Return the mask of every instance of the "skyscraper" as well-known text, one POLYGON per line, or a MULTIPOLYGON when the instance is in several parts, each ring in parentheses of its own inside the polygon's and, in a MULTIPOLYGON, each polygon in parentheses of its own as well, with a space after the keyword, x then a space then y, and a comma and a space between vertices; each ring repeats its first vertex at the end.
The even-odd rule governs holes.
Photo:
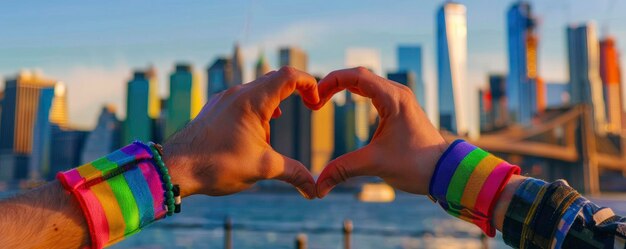
MULTIPOLYGON (((313 112, 311 118, 311 141, 312 145, 311 166, 311 174, 318 175, 322 171, 325 166, 332 158, 334 146, 333 146, 335 135, 333 127, 335 120, 335 106, 331 101, 318 110, 313 112)), ((316 80, 319 82, 320 78, 316 76, 316 80)))
POLYGON ((302 71, 307 71, 308 66, 308 56, 304 51, 299 48, 295 47, 282 47, 279 52, 279 62, 280 66, 290 66, 302 71))
POLYGON ((159 87, 157 73, 155 66, 150 66, 145 72, 145 77, 149 83, 149 94, 148 99, 149 103, 148 108, 148 113, 150 118, 155 119, 159 117, 160 112, 161 108, 160 103, 161 105, 161 99, 159 93, 159 87))
POLYGON ((419 103, 424 109, 426 104, 425 95, 425 90, 423 77, 422 54, 422 49, 420 45, 402 45, 397 48, 398 64, 398 71, 411 71, 414 73, 414 77, 415 85, 411 87, 419 103))
POLYGON ((600 42, 600 75, 603 82, 603 89, 606 106, 606 112, 608 121, 607 128, 609 132, 616 133, 620 133, 622 128, 623 103, 622 96, 622 90, 621 73, 619 59, 619 55, 614 37, 608 36, 600 42))
POLYGON ((198 105, 199 91, 193 91, 194 87, 195 81, 191 65, 187 64, 177 64, 174 71, 170 76, 170 96, 167 103, 167 114, 165 132, 165 138, 169 137, 178 130, 183 127, 194 117, 195 113, 192 112, 192 105, 198 105))
POLYGON ((120 145, 121 122, 117 118, 115 114, 115 107, 111 105, 103 106, 95 128, 87 135, 81 157, 81 165, 97 159, 103 155, 108 154, 121 146, 120 145))
MULTIPOLYGON (((312 148, 312 143, 311 139, 312 129, 311 111, 303 103, 299 94, 295 93, 288 97, 279 104, 283 114, 277 119, 272 119, 270 122, 271 131, 270 132, 270 141, 273 148, 282 154, 300 161, 307 166, 311 166, 312 148)), ((291 47, 281 48, 279 52, 280 66, 290 66, 303 71, 307 71, 307 56, 305 52, 297 48, 291 47)))
MULTIPOLYGON (((57 125, 53 125, 52 128, 50 162, 51 168, 42 172, 42 176, 47 180, 54 180, 57 172, 67 170, 81 164, 81 156, 84 148, 85 139, 89 133, 86 131, 60 127, 57 125)), ((102 154, 99 156, 106 155, 107 154, 102 154)))
POLYGON ((334 141, 332 158, 336 158, 351 151, 358 149, 358 140, 356 135, 355 112, 355 104, 352 98, 353 95, 345 91, 337 93, 338 98, 334 99, 333 103, 335 108, 334 113, 334 141))
MULTIPOLYGON (((513 122, 517 122, 526 125, 530 124, 533 117, 538 112, 537 65, 537 46, 538 40, 536 32, 536 19, 532 14, 531 7, 529 3, 521 1, 513 4, 507 13, 507 33, 508 43, 509 73, 507 81, 507 99, 510 116, 513 122)), ((539 102, 543 103, 543 99, 539 102)))
POLYGON ((472 92, 466 81, 466 76, 467 64, 466 64, 467 52, 466 7, 457 3, 446 2, 439 10, 437 14, 437 58, 439 117, 439 124, 441 128, 457 134, 461 134, 478 135, 478 124, 470 124, 471 104, 467 93, 472 92))
POLYGON ((133 77, 127 84, 126 119, 124 123, 124 127, 123 144, 128 144, 135 140, 138 140, 146 142, 152 140, 152 127, 153 123, 149 113, 150 101, 150 81, 145 72, 141 71, 135 71, 133 77))
POLYGON ((50 112, 50 122, 61 127, 67 127, 68 123, 67 106, 67 90, 65 84, 59 81, 55 86, 54 91, 54 96, 50 112))
POLYGON ((415 85, 416 80, 415 79, 415 73, 412 71, 400 71, 396 72, 393 72, 387 73, 387 79, 397 82, 406 86, 412 89, 415 85))
POLYGON ((599 61, 599 46, 597 38, 595 25, 592 23, 586 23, 576 26, 569 26, 567 29, 567 37, 568 59, 570 82, 570 102, 573 104, 587 104, 592 108, 595 128, 599 133, 605 133, 606 116, 603 92, 602 81, 599 70, 600 66, 599 61))
POLYGON ((54 91, 55 81, 43 78, 38 72, 22 71, 15 78, 6 80, 5 84, 2 115, 0 119, 0 179, 5 180, 32 178, 39 178, 42 168, 48 168, 48 161, 50 145, 50 124, 49 117, 54 91))
MULTIPOLYGON (((354 103, 355 121, 355 132, 357 139, 357 146, 361 147, 365 145, 369 142, 371 131, 376 126, 376 122, 378 115, 370 99, 352 93, 348 93, 354 103)), ((382 74, 380 54, 378 50, 369 48, 348 48, 346 51, 346 60, 345 58, 346 67, 351 68, 360 66, 368 69, 378 75, 382 74)))
POLYGON ((264 55, 264 53, 261 53, 255 66, 255 79, 260 78, 271 70, 267 61, 264 55))
POLYGON ((225 90, 229 87, 229 85, 232 80, 232 71, 231 62, 229 58, 221 57, 217 58, 207 70, 208 80, 208 88, 207 86, 208 93, 207 97, 209 98, 215 94, 225 90))
POLYGON ((231 61, 232 63, 230 64, 232 68, 231 70, 232 74, 232 79, 228 86, 231 87, 235 85, 241 84, 245 83, 243 81, 243 68, 242 63, 243 65, 243 60, 241 55, 240 48, 238 43, 235 43, 234 48, 233 55, 231 61))
POLYGON ((493 124, 492 128, 496 129, 506 126, 507 121, 508 109, 506 105, 506 76, 498 74, 490 74, 489 77, 489 90, 491 98, 491 111, 493 118, 493 124))

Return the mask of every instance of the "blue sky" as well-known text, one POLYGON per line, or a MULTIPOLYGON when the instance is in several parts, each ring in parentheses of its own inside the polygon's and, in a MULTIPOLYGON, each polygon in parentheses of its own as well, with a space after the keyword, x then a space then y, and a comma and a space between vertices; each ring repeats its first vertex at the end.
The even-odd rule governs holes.
MULTIPOLYGON (((184 1, 20 1, 0 1, 0 78, 13 77, 21 68, 37 68, 49 77, 65 82, 68 86, 71 123, 85 127, 93 126, 100 106, 105 103, 116 104, 123 118, 125 84, 134 68, 142 68, 150 64, 155 65, 159 72, 162 94, 166 96, 167 77, 177 61, 191 62, 206 85, 204 69, 217 56, 231 53, 233 42, 239 41, 243 48, 248 80, 260 48, 264 50, 272 66, 276 67, 277 47, 287 45, 298 45, 309 53, 310 72, 320 75, 344 67, 345 50, 349 47, 363 47, 374 48, 380 51, 384 71, 396 69, 395 49, 398 44, 421 43, 424 50, 424 69, 428 96, 434 95, 435 73, 434 43, 435 11, 443 1, 184 1)), ((606 27, 616 38, 621 49, 626 42, 626 2, 610 0, 584 1, 561 0, 541 1, 530 1, 540 19, 540 74, 549 82, 567 82, 565 31, 566 24, 594 20, 599 27, 606 27)), ((468 12, 468 81, 475 85, 483 84, 489 72, 506 72, 505 14, 512 1, 479 0, 460 2, 466 5, 468 12)), ((435 98, 430 98, 427 109, 431 110, 435 98)))

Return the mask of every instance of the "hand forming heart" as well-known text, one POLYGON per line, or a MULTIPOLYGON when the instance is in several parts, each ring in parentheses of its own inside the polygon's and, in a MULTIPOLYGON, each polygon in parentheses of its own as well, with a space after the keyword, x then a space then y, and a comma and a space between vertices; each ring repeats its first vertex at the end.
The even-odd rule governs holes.
POLYGON ((231 194, 247 189, 258 180, 277 179, 291 183, 305 198, 323 197, 336 185, 350 177, 366 175, 380 177, 393 186, 405 191, 418 194, 427 194, 428 183, 435 164, 447 144, 429 121, 415 100, 409 88, 377 76, 363 68, 341 70, 333 72, 323 79, 318 86, 312 76, 289 67, 283 67, 278 71, 269 73, 253 82, 231 88, 213 97, 204 107, 200 114, 183 129, 166 142, 164 159, 171 169, 172 181, 180 184, 183 196, 199 193, 213 196, 231 194), (316 184, 304 165, 275 151, 269 144, 269 120, 280 116, 279 103, 297 90, 308 107, 314 110, 321 108, 334 94, 345 89, 371 99, 380 116, 380 123, 370 144, 360 149, 342 156, 330 162, 321 174, 316 184))

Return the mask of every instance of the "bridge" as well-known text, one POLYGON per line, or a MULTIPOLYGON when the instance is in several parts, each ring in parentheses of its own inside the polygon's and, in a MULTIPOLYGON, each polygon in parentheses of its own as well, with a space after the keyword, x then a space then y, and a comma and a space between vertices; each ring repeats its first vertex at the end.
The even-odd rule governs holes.
MULTIPOLYGON (((619 134, 599 134, 594 130, 591 109, 585 105, 574 106, 548 110, 537 117, 533 124, 527 127, 516 125, 510 126, 500 130, 482 134, 477 140, 467 139, 472 143, 511 162, 521 166, 523 173, 527 173, 531 176, 539 177, 549 180, 564 178, 576 189, 590 195, 596 195, 600 193, 600 174, 605 171, 622 172, 622 186, 626 186, 626 139, 619 134)), ((445 136, 450 140, 456 137, 449 134, 445 136)))

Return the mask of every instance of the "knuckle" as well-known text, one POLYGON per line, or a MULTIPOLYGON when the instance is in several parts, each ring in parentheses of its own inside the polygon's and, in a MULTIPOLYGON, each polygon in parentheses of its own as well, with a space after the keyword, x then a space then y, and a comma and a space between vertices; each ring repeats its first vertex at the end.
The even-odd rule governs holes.
POLYGON ((350 175, 347 169, 344 165, 345 164, 337 164, 336 167, 336 179, 341 182, 345 182, 349 177, 350 179, 350 175))
POLYGON ((285 77, 290 78, 295 77, 297 73, 297 69, 293 68, 295 67, 288 66, 284 66, 280 68, 279 73, 285 77))
POLYGON ((361 66, 359 66, 353 69, 355 70, 357 74, 361 75, 365 75, 371 73, 371 71, 365 67, 361 66))

